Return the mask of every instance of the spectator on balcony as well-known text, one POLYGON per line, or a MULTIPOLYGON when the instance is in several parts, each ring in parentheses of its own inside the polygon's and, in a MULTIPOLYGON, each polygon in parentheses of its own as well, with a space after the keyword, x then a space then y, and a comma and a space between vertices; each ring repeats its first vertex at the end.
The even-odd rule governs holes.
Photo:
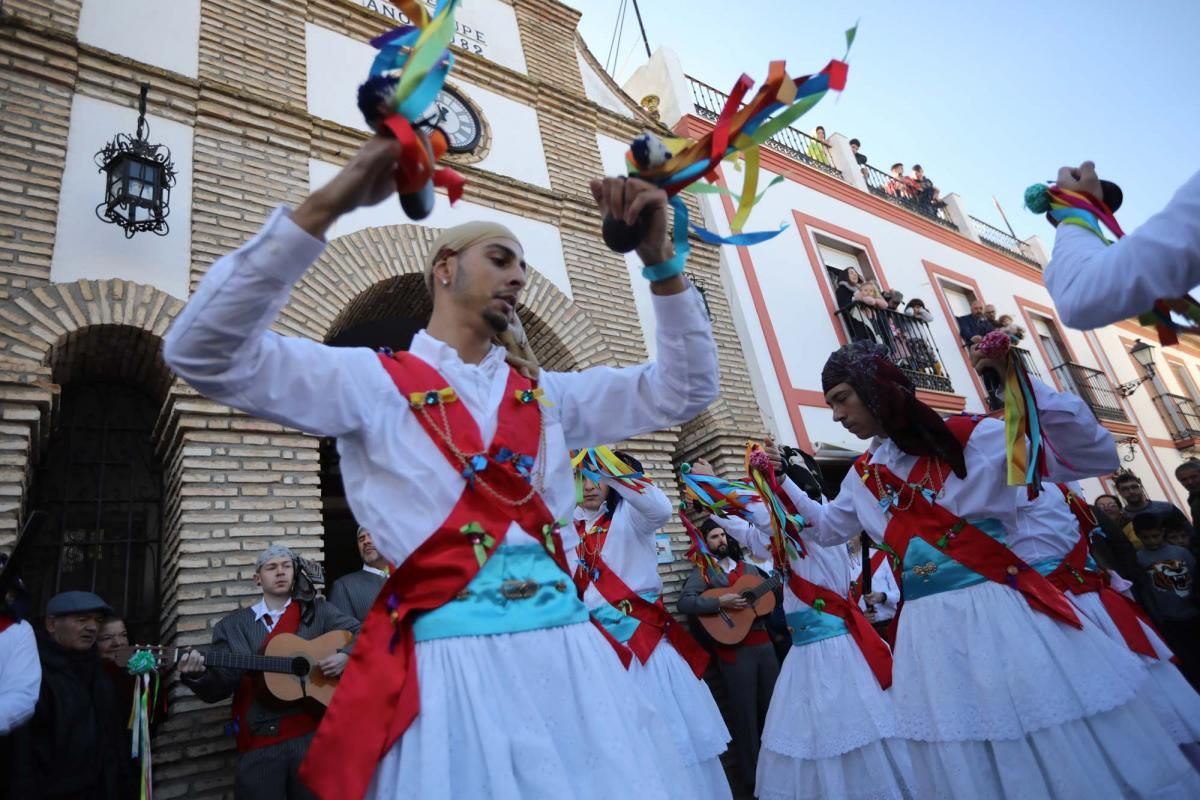
POLYGON ((993 322, 988 320, 985 314, 985 307, 982 301, 977 298, 971 301, 970 314, 956 317, 958 327, 963 346, 968 347, 972 344, 977 342, 993 330, 995 326, 993 322))
POLYGON ((1193 526, 1200 517, 1200 459, 1189 458, 1176 468, 1175 475, 1177 480, 1188 492, 1188 502, 1193 526))
POLYGON ((1016 324, 1012 315, 1006 315, 999 316, 997 322, 997 326, 1005 331, 1010 337, 1019 342, 1024 338, 1025 334, 1024 328, 1016 324))
POLYGON ((908 181, 912 195, 922 209, 931 215, 936 215, 936 210, 946 205, 940 199, 940 191, 925 174, 921 165, 914 165, 908 181))
POLYGON ((868 159, 866 155, 860 152, 861 143, 857 138, 853 138, 849 142, 850 147, 857 163, 861 166, 865 167, 868 163, 868 159))
POLYGON ((886 345, 891 338, 887 330, 887 322, 877 311, 887 310, 887 302, 883 298, 878 286, 872 281, 864 281, 854 295, 854 309, 860 315, 858 320, 864 323, 868 329, 868 336, 876 341, 886 345))
POLYGON ((842 315, 852 340, 877 340, 874 327, 864 308, 857 302, 859 293, 864 284, 863 279, 857 269, 851 267, 847 269, 835 288, 835 295, 839 310, 842 315))
POLYGON ((809 157, 818 163, 830 166, 832 165, 830 153, 829 144, 826 138, 826 132, 823 126, 818 125, 807 144, 807 149, 809 157))
POLYGON ((882 297, 887 303, 888 311, 898 312, 899 308, 903 301, 903 294, 900 290, 890 289, 882 292, 882 297))
POLYGON ((889 195, 898 199, 909 200, 912 196, 912 188, 910 184, 909 179, 904 176, 904 164, 897 162, 891 166, 891 178, 887 183, 885 187, 885 192, 889 195))
POLYGON ((909 300, 905 308, 905 314, 928 323, 933 322, 933 315, 927 309, 923 301, 917 297, 909 300))

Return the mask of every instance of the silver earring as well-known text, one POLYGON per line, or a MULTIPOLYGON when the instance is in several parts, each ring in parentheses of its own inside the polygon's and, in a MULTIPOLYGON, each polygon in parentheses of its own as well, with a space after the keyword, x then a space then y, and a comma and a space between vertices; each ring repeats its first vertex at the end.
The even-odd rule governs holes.
POLYGON ((444 279, 441 281, 443 287, 449 286, 448 285, 448 280, 444 279))

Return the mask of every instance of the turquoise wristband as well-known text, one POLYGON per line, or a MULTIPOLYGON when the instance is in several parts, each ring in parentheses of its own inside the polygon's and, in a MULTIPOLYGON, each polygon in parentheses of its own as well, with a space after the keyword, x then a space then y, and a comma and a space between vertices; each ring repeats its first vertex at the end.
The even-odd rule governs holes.
POLYGON ((665 280, 680 274, 684 271, 684 267, 685 257, 681 257, 677 252, 673 257, 659 264, 643 267, 642 274, 645 279, 651 282, 655 282, 665 280))

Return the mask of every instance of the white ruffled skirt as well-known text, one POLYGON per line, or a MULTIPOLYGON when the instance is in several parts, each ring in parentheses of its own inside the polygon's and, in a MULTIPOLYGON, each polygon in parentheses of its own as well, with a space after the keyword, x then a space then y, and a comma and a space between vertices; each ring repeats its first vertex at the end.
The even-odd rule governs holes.
MULTIPOLYGON (((1139 698, 1151 707, 1175 742, 1182 745, 1200 742, 1200 695, 1191 686, 1180 671, 1171 661, 1171 651, 1154 630, 1139 622, 1159 657, 1155 660, 1142 655, 1137 656, 1147 669, 1149 678, 1143 685, 1139 698)), ((1109 637, 1123 647, 1127 647, 1124 638, 1104 607, 1097 591, 1079 595, 1069 594, 1069 598, 1082 614, 1086 616, 1109 637)))
POLYGON ((629 795, 686 800, 697 798, 693 767, 685 766, 668 729, 608 644, 590 622, 513 634, 436 639, 416 644, 421 710, 411 726, 379 763, 366 797, 381 800, 405 798, 487 798, 497 800, 608 800, 629 795))
POLYGON ((882 690, 852 637, 845 635, 791 648, 780 670, 765 724, 755 784, 760 800, 818 800, 822 798, 845 798, 849 800, 898 800, 910 796, 911 770, 905 742, 895 739, 895 719, 889 693, 882 690))
MULTIPOLYGON (((693 797, 702 800, 730 800, 732 795, 720 758, 731 738, 717 705, 706 683, 696 677, 687 663, 666 640, 660 642, 644 665, 635 657, 630 667, 630 674, 644 696, 655 708, 669 732, 671 741, 683 762, 692 774, 693 797)), ((655 796, 637 787, 636 796, 651 798, 655 796)))
POLYGON ((1135 700, 1148 677, 1138 658, 1081 615, 1081 631, 1030 609, 1023 596, 1005 586, 990 582, 921 598, 905 604, 898 630, 892 692, 899 735, 908 740, 917 798, 933 798, 1181 798, 1200 798, 1200 779, 1148 704, 1135 700))

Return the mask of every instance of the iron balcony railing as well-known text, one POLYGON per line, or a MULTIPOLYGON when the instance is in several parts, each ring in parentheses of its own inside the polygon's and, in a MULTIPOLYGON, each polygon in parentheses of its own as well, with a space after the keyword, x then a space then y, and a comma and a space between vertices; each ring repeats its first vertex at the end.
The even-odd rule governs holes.
POLYGON ((912 180, 906 177, 898 178, 868 165, 864 165, 864 172, 870 192, 906 209, 953 230, 957 231, 958 227, 949 218, 946 212, 944 203, 933 198, 932 189, 919 186, 912 180))
POLYGON ((1030 351, 1026 349, 1014 346, 1013 350, 1017 353, 1022 364, 1030 375, 1040 380, 1044 380, 1038 369, 1030 351))
MULTIPOLYGON (((839 178, 843 177, 841 171, 835 166, 827 144, 792 127, 787 127, 778 132, 764 144, 769 147, 795 160, 839 178)), ((712 87, 689 76, 688 78, 697 115, 715 122, 728 99, 728 95, 712 87)))
POLYGON ((1195 401, 1188 397, 1170 394, 1162 394, 1154 399, 1158 406, 1160 415, 1171 433, 1172 438, 1177 441, 1192 439, 1200 439, 1200 409, 1195 401))
POLYGON ((971 215, 970 220, 972 226, 982 243, 1005 254, 1022 261, 1036 268, 1041 269, 1041 264, 1030 255, 1025 244, 1012 235, 993 226, 971 215))
POLYGON ((842 307, 837 314, 847 334, 852 341, 867 340, 878 342, 886 347, 893 363, 906 374, 917 388, 950 393, 954 391, 928 324, 924 320, 896 311, 874 308, 855 302, 842 307))
POLYGON ((1067 391, 1074 393, 1085 401, 1099 419, 1123 422, 1128 422, 1128 417, 1121 406, 1119 395, 1101 371, 1068 362, 1056 366, 1052 370, 1067 391))

